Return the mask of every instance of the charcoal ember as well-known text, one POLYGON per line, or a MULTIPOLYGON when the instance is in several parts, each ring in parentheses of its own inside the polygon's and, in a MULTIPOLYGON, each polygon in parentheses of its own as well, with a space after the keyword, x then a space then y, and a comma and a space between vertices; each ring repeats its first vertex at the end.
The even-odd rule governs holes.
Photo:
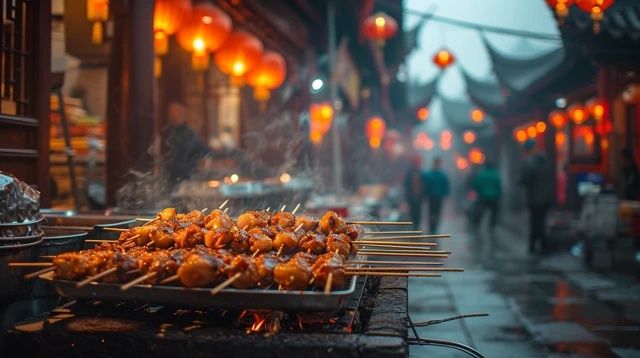
POLYGON ((40 193, 27 184, 21 181, 12 175, 4 172, 0 171, 0 223, 21 223, 25 221, 31 221, 36 220, 39 216, 39 203, 40 193))

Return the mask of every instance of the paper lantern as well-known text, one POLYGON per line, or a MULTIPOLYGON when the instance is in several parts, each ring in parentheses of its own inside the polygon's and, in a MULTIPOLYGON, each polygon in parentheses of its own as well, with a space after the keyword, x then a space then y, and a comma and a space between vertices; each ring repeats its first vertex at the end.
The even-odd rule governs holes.
POLYGON ((325 135, 331 127, 334 113, 332 106, 329 102, 318 103, 312 104, 309 111, 310 117, 310 141, 315 144, 320 144, 325 135))
POLYGON ((455 59, 452 53, 445 49, 441 49, 435 54, 433 58, 433 62, 441 69, 445 69, 454 63, 455 59))
POLYGON ((87 20, 93 23, 91 37, 92 43, 99 44, 103 42, 104 38, 104 34, 103 23, 107 21, 109 17, 109 0, 87 0, 87 20))
POLYGON ((362 25, 362 32, 366 38, 376 41, 379 46, 383 46, 386 40, 394 36, 398 30, 398 24, 394 19, 383 12, 378 12, 366 18, 362 25))
POLYGON ((226 40, 229 36, 232 26, 231 19, 222 11, 213 5, 206 3, 199 3, 193 7, 191 14, 183 27, 178 30, 176 38, 180 46, 186 50, 192 53, 192 67, 195 69, 203 69, 204 63, 208 68, 208 63, 209 53, 217 50, 226 40))
POLYGON ((484 163, 486 159, 485 155, 480 148, 472 148, 469 153, 469 160, 472 164, 479 165, 484 163))
POLYGON ((597 98, 593 98, 586 102, 585 106, 587 110, 596 121, 600 121, 604 116, 605 108, 601 101, 600 102, 597 98))
POLYGON ((421 121, 425 121, 428 119, 430 112, 428 108, 429 107, 420 107, 417 111, 416 115, 419 120, 421 121))
POLYGON ((549 7, 553 9, 560 23, 562 23, 563 19, 568 15, 569 11, 569 6, 573 4, 574 0, 546 0, 549 7))
POLYGON ((536 122, 535 126, 537 133, 541 134, 545 132, 547 127, 545 122, 541 121, 537 121, 539 122, 536 122))
POLYGON ((475 108, 470 113, 470 117, 474 123, 482 123, 485 117, 484 113, 481 109, 475 108))
POLYGON ((269 98, 270 94, 270 91, 280 87, 284 82, 286 78, 286 64, 285 60, 280 54, 270 51, 266 51, 262 56, 259 63, 250 71, 247 73, 246 78, 248 84, 254 88, 254 95, 257 100, 263 101, 269 98))
POLYGON ((570 106, 569 106, 568 110, 567 110, 569 118, 571 118, 576 125, 580 125, 581 124, 585 121, 587 120, 587 113, 584 107, 583 107, 579 104, 574 104, 570 106))
POLYGON ((563 129, 566 125, 568 121, 568 118, 565 112, 558 110, 550 112, 548 118, 548 119, 552 126, 558 130, 563 129))
POLYGON ((458 157, 456 160, 456 167, 460 170, 465 170, 468 168, 469 164, 466 158, 462 157, 458 157))
POLYGON ((169 46, 168 38, 176 32, 187 20, 191 13, 192 9, 190 0, 156 0, 154 4, 154 51, 156 56, 154 64, 154 74, 158 77, 162 71, 162 64, 160 57, 167 54, 169 46))
POLYGON ((365 133, 370 145, 373 149, 377 149, 380 145, 386 131, 386 122, 382 118, 378 116, 374 116, 367 120, 365 127, 365 133))
POLYGON ((593 29, 594 33, 598 33, 600 29, 600 24, 603 18, 604 12, 606 9, 613 5, 614 0, 575 0, 576 5, 583 11, 589 13, 593 22, 593 29))
POLYGON ((234 31, 229 37, 222 47, 215 53, 215 62, 221 72, 232 76, 237 79, 245 75, 255 66, 260 62, 263 51, 263 46, 261 41, 253 35, 244 31, 234 31))
POLYGON ((518 129, 514 131, 514 136, 516 140, 520 143, 524 143, 528 138, 527 131, 523 129, 518 129))
POLYGON ((536 127, 534 126, 529 126, 526 130, 527 136, 530 138, 534 138, 536 137, 538 133, 536 127))
POLYGON ((465 143, 470 144, 474 143, 476 140, 476 134, 472 130, 468 130, 463 133, 463 139, 465 143))

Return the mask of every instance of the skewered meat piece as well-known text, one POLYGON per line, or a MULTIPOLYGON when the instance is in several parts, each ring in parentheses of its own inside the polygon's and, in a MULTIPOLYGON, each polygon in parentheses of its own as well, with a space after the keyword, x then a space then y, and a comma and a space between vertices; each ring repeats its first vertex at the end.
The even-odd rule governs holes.
POLYGON ((137 259, 129 255, 123 253, 117 252, 113 252, 105 261, 100 271, 104 271, 113 267, 117 267, 117 271, 101 279, 103 282, 112 283, 128 281, 132 278, 132 274, 128 273, 129 271, 136 270, 139 264, 137 259))
POLYGON ((204 243, 204 235, 201 230, 201 228, 195 224, 191 224, 185 228, 176 232, 174 236, 175 247, 180 248, 194 247, 195 246, 204 243))
POLYGON ((364 230, 363 229, 360 225, 354 224, 348 224, 346 228, 344 233, 353 241, 357 240, 358 238, 364 234, 364 230))
POLYGON ((246 211, 246 212, 238 216, 237 221, 237 226, 240 228, 244 228, 251 229, 257 227, 266 227, 269 223, 270 216, 268 212, 264 211, 246 211))
POLYGON ((264 287, 270 285, 274 282, 273 277, 274 273, 273 272, 277 264, 281 263, 279 259, 274 253, 266 253, 261 255, 260 255, 254 260, 258 270, 258 274, 260 275, 260 285, 264 287))
POLYGON ((296 219, 294 215, 289 212, 287 212, 282 211, 276 213, 271 217, 270 222, 271 225, 275 225, 284 228, 294 227, 296 222, 296 219))
POLYGON ((254 232, 249 234, 249 239, 250 245, 249 251, 253 253, 257 252, 262 253, 270 252, 273 248, 273 240, 263 233, 254 232))
POLYGON ((214 229, 205 232, 204 237, 204 243, 208 248, 216 249, 223 248, 230 244, 234 237, 232 231, 220 228, 214 229))
POLYGON ((229 244, 229 250, 233 253, 238 254, 245 253, 249 249, 250 245, 249 237, 246 231, 234 228, 231 232, 232 239, 229 244))
POLYGON ((304 256, 295 254, 288 262, 278 264, 274 269, 274 281, 285 289, 290 290, 303 290, 307 288, 312 274, 311 272, 311 268, 307 260, 304 256))
POLYGON ((298 216, 297 218, 296 216, 295 227, 300 227, 302 230, 307 231, 311 231, 315 230, 318 226, 318 220, 311 217, 305 216, 298 216))
POLYGON ((351 243, 349 237, 344 234, 331 234, 327 236, 326 247, 326 252, 336 252, 340 255, 347 259, 351 250, 351 243))
POLYGON ((258 269, 253 259, 245 255, 238 255, 231 260, 227 272, 228 277, 231 277, 240 272, 241 276, 231 284, 234 288, 245 289, 255 287, 260 281, 261 277, 258 271, 258 269))
POLYGON ((149 237, 154 243, 156 248, 163 249, 171 248, 174 244, 174 230, 167 225, 159 225, 149 231, 149 237))
POLYGON ((336 213, 333 211, 327 211, 321 218, 319 222, 319 226, 321 230, 324 234, 336 233, 340 233, 344 232, 347 226, 346 222, 336 213))
POLYGON ((298 245, 301 251, 306 252, 310 252, 316 254, 320 254, 325 252, 326 246, 326 238, 324 235, 313 232, 305 232, 300 239, 298 245))
POLYGON ((147 273, 156 272, 156 275, 148 280, 147 283, 154 284, 163 279, 173 275, 177 272, 178 267, 178 263, 174 261, 168 251, 164 250, 160 251, 156 251, 143 254, 140 257, 140 263, 139 267, 142 272, 147 273))
POLYGON ((282 252, 291 252, 296 248, 298 243, 298 239, 295 234, 289 231, 280 231, 275 235, 275 239, 273 241, 273 247, 279 251, 282 245, 282 252))
POLYGON ((191 254, 180 266, 177 271, 177 274, 182 284, 186 287, 207 287, 219 281, 223 274, 222 268, 224 264, 221 259, 215 256, 203 254, 191 254))
POLYGON ((209 215, 204 218, 204 223, 206 228, 210 230, 223 230, 230 231, 234 226, 234 222, 232 218, 224 212, 218 209, 214 209, 209 215))
POLYGON ((168 220, 173 219, 176 215, 176 209, 174 208, 166 208, 157 213, 156 217, 158 217, 162 220, 168 220))
POLYGON ((198 210, 193 210, 188 213, 184 214, 177 214, 174 219, 179 222, 181 226, 185 226, 196 225, 200 227, 204 227, 204 223, 205 215, 204 213, 198 210))
POLYGON ((344 285, 346 277, 345 272, 345 262, 342 256, 333 252, 329 252, 318 257, 312 267, 312 269, 314 280, 313 284, 318 287, 325 287, 329 273, 332 273, 332 287, 341 287, 344 285))
POLYGON ((67 280, 77 280, 91 275, 96 272, 95 267, 92 267, 91 256, 86 252, 81 251, 79 252, 70 252, 57 255, 52 261, 55 267, 54 276, 57 278, 67 280))

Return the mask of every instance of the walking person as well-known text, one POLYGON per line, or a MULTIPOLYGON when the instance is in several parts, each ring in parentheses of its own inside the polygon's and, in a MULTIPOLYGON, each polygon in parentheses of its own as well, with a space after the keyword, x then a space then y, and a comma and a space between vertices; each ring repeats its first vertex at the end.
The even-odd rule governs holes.
POLYGON ((408 206, 410 218, 413 223, 414 230, 420 230, 422 219, 422 207, 425 191, 424 175, 422 171, 422 158, 417 155, 411 158, 410 165, 405 175, 404 184, 405 199, 408 206))
POLYGON ((524 153, 526 157, 520 175, 520 184, 524 186, 526 193, 526 198, 530 216, 529 253, 533 253, 538 242, 542 252, 547 251, 546 232, 546 221, 547 213, 553 201, 554 197, 553 179, 551 165, 550 161, 544 153, 536 150, 536 142, 533 140, 528 140, 523 144, 524 153))
POLYGON ((492 162, 487 162, 476 174, 472 180, 471 185, 472 189, 476 192, 477 196, 474 213, 473 223, 476 229, 478 229, 487 210, 489 213, 489 227, 492 237, 494 233, 497 223, 500 199, 502 192, 502 186, 500 173, 492 162))
POLYGON ((432 233, 437 233, 438 231, 441 215, 442 207, 444 200, 449 194, 449 182, 446 175, 441 168, 441 158, 435 158, 433 162, 433 167, 425 176, 426 192, 428 203, 429 231, 432 233))

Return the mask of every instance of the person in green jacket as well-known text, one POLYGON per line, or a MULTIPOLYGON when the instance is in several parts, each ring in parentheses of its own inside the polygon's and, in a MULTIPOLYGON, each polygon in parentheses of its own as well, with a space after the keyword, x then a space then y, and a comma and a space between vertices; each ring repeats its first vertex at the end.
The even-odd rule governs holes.
POLYGON ((493 232, 497 223, 500 199, 502 192, 502 187, 500 173, 492 162, 488 162, 476 173, 471 182, 471 187, 477 194, 477 200, 475 204, 475 214, 472 222, 477 229, 487 209, 490 214, 490 230, 493 232))
POLYGON ((442 206, 444 200, 449 194, 449 182, 447 176, 441 169, 441 158, 435 158, 434 160, 432 169, 425 174, 425 178, 426 194, 428 202, 429 215, 429 231, 432 233, 437 233, 441 216, 442 206))

